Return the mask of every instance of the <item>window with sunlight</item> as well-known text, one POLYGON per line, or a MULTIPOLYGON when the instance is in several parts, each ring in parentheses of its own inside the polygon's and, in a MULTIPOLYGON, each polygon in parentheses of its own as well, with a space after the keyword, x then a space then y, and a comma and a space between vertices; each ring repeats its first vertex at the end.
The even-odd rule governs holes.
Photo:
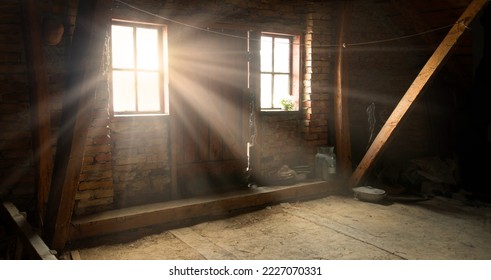
POLYGON ((114 21, 111 28, 112 100, 112 111, 115 116, 132 115, 145 115, 164 114, 168 112, 167 83, 166 31, 165 26, 157 25, 146 25, 127 22, 120 22, 114 21))
POLYGON ((299 49, 298 38, 294 36, 279 35, 273 34, 262 34, 261 39, 261 47, 260 52, 261 62, 261 96, 260 101, 262 110, 298 110, 299 90, 298 72, 299 70, 299 49))

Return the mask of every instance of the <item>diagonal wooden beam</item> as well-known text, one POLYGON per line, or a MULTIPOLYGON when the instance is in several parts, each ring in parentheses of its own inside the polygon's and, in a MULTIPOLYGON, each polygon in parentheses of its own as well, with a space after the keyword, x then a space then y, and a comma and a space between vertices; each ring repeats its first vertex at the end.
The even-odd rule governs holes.
POLYGON ((354 187, 358 185, 372 165, 387 142, 400 121, 404 116, 413 102, 428 84, 428 82, 442 66, 448 55, 460 37, 472 21, 481 10, 489 1, 487 0, 473 0, 466 9, 451 29, 424 66, 388 119, 374 140, 354 172, 349 181, 349 186, 354 187))
MULTIPOLYGON (((402 17, 407 21, 414 27, 414 31, 418 33, 423 33, 428 30, 432 28, 424 18, 417 10, 414 6, 414 2, 405 0, 391 0, 390 2, 394 8, 400 12, 402 17)), ((455 84, 461 84, 465 85, 468 84, 469 76, 466 72, 465 76, 460 69, 460 65, 455 60, 451 60, 447 62, 445 67, 449 72, 452 78, 456 81, 455 84)), ((440 37, 434 33, 430 33, 422 34, 421 37, 430 47, 435 48, 437 47, 440 41, 440 37)))
POLYGON ((8 229, 13 231, 12 234, 17 237, 20 242, 19 245, 22 248, 16 248, 16 250, 22 251, 18 259, 41 260, 58 260, 49 249, 38 234, 36 233, 27 220, 19 211, 13 203, 9 202, 3 202, 0 206, 0 216, 7 226, 8 224, 8 229))
POLYGON ((68 72, 68 86, 64 96, 63 103, 61 125, 54 165, 53 179, 51 186, 43 231, 43 238, 49 247, 61 253, 64 249, 67 239, 81 170, 86 139, 92 116, 91 111, 97 86, 103 77, 101 71, 103 60, 103 55, 106 33, 110 24, 110 14, 111 0, 85 0, 79 2, 77 17, 77 22, 74 32, 67 72, 68 72))

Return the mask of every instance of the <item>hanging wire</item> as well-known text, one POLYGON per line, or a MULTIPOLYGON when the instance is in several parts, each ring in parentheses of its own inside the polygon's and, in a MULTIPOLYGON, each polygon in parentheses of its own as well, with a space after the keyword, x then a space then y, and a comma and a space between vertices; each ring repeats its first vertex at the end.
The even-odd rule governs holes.
MULTIPOLYGON (((345 48, 350 47, 368 45, 377 44, 394 41, 415 37, 449 28, 456 24, 463 25, 467 29, 471 29, 465 25, 461 19, 455 23, 413 34, 391 38, 379 40, 370 41, 354 43, 330 44, 325 45, 323 44, 316 45, 312 45, 312 48, 322 48, 341 47, 345 48)), ((239 36, 213 30, 212 29, 199 27, 179 21, 166 17, 161 16, 156 14, 137 7, 121 0, 115 0, 116 2, 124 5, 130 8, 135 10, 163 20, 178 24, 183 26, 201 31, 207 32, 229 37, 247 40, 255 40, 243 36, 239 36)), ((306 46, 303 44, 297 44, 295 45, 306 46)), ((255 39, 258 41, 260 39, 255 39)))
POLYGON ((375 130, 376 123, 375 110, 375 103, 373 102, 367 107, 366 111, 368 116, 369 131, 370 133, 369 138, 366 149, 367 151, 371 144, 372 143, 375 130))
POLYGON ((116 2, 118 2, 128 7, 138 11, 158 18, 174 23, 190 28, 195 29, 201 31, 212 33, 220 35, 225 36, 242 39, 247 39, 247 37, 239 36, 213 30, 212 30, 208 28, 204 28, 195 26, 179 21, 175 20, 155 14, 153 13, 137 7, 120 0, 116 0, 116 2))
POLYGON ((368 45, 375 44, 383 43, 393 41, 405 39, 413 37, 415 37, 434 32, 449 28, 453 26, 455 24, 449 24, 444 26, 432 29, 414 34, 408 35, 392 38, 379 40, 371 41, 356 43, 351 43, 349 44, 343 43, 343 47, 356 46, 368 45))

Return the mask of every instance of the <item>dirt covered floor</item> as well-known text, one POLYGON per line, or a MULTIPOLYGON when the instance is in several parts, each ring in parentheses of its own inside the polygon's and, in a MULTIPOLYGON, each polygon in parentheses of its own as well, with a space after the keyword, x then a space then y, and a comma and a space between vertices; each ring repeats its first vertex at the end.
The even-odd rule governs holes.
POLYGON ((108 245, 75 248, 64 258, 90 260, 232 260, 236 259, 247 260, 312 260, 316 259, 337 260, 374 260, 397 259, 424 260, 491 260, 491 207, 484 205, 472 205, 458 200, 441 197, 435 197, 424 201, 396 202, 387 199, 381 203, 360 202, 349 195, 331 195, 317 200, 284 203, 247 213, 224 219, 202 222, 192 226, 167 230, 157 234, 152 234, 130 242, 108 245))

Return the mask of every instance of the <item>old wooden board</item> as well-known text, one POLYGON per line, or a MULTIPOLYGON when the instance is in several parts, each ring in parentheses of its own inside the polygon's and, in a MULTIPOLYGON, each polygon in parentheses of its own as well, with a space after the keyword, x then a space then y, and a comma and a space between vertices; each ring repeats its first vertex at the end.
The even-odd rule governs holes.
POLYGON ((243 191, 231 192, 226 194, 206 196, 144 205, 109 211, 72 219, 70 233, 70 239, 75 240, 130 230, 148 226, 159 225, 185 224, 186 221, 204 219, 223 216, 237 210, 257 207, 287 201, 307 199, 324 195, 337 188, 337 184, 333 182, 315 181, 287 186, 272 186, 247 189, 243 191))

